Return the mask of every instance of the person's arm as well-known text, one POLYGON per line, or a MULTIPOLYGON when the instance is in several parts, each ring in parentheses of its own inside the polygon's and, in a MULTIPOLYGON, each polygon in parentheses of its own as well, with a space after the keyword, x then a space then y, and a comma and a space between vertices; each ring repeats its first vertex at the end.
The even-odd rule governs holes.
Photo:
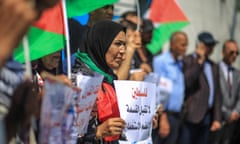
MULTIPOLYGON (((225 122, 226 122, 230 119, 232 111, 232 110, 227 107, 226 105, 222 104, 221 109, 223 120, 225 122)), ((220 72, 220 71, 219 69, 219 80, 224 79, 222 78, 226 79, 223 77, 221 77, 220 72)), ((223 89, 227 89, 227 87, 225 88, 225 87, 220 84, 219 85, 220 90, 222 87, 224 88, 223 89)), ((222 98, 224 96, 222 92, 222 98)), ((219 67, 220 70, 222 68, 219 67)))
POLYGON ((159 125, 159 129, 158 133, 160 137, 164 138, 168 136, 170 132, 170 125, 168 120, 167 113, 165 112, 163 112, 160 118, 159 125))
POLYGON ((148 63, 149 61, 146 55, 146 52, 144 52, 144 47, 140 47, 142 48, 137 49, 137 51, 136 51, 138 54, 141 60, 139 67, 141 69, 147 73, 148 73, 152 72, 152 68, 150 64, 148 63))
POLYGON ((202 72, 203 66, 198 63, 197 60, 198 59, 193 58, 189 56, 189 57, 184 60, 184 76, 186 89, 191 89, 191 87, 195 86, 198 82, 199 77, 201 72, 202 72))
POLYGON ((198 83, 198 79, 200 75, 200 74, 203 70, 203 64, 205 60, 206 51, 206 47, 201 43, 199 43, 197 48, 196 49, 195 53, 196 53, 195 57, 193 56, 189 56, 185 57, 183 61, 184 63, 184 74, 186 89, 190 89, 198 83))
POLYGON ((131 64, 133 56, 135 52, 135 49, 131 47, 127 47, 126 54, 126 56, 125 60, 124 60, 119 68, 120 69, 118 69, 115 71, 117 76, 118 76, 118 80, 127 80, 129 75, 129 71, 131 67, 131 64))
POLYGON ((60 0, 37 0, 39 1, 33 0, 1 0, 0 5, 0 28, 1 26, 0 35, 0 52, 1 50, 0 57, 0 69, 4 64, 6 60, 7 60, 19 43, 23 37, 26 33, 33 21, 40 17, 41 12, 42 12, 47 8, 53 7, 53 6, 57 4, 60 0))
POLYGON ((5 62, 9 57, 12 53, 14 48, 18 45, 23 36, 27 31, 32 22, 36 17, 36 13, 29 3, 25 0, 1 0, 0 9, 0 14, 1 12, 0 19, 0 28, 1 26, 0 35, 0 44, 1 42, 0 49, 1 53, 0 54, 0 68, 2 67, 5 62))
POLYGON ((238 75, 238 80, 237 84, 238 84, 237 88, 238 92, 237 90, 237 95, 238 99, 237 97, 237 102, 235 106, 234 110, 240 113, 240 77, 239 79, 240 75, 240 72, 238 71, 237 70, 238 74, 237 77, 238 75))
POLYGON ((152 129, 156 129, 158 127, 159 115, 158 113, 155 113, 153 118, 152 125, 152 129))
POLYGON ((214 101, 213 118, 213 122, 211 127, 211 131, 215 131, 220 129, 221 127, 222 113, 221 109, 222 103, 222 95, 220 91, 219 73, 219 69, 218 65, 213 64, 215 65, 213 65, 213 70, 215 70, 214 79, 214 101))
POLYGON ((221 121, 222 117, 221 107, 222 105, 222 94, 220 88, 219 70, 219 69, 218 65, 214 64, 214 67, 213 65, 215 72, 216 70, 214 77, 215 80, 213 81, 215 81, 214 86, 215 84, 214 95, 214 120, 221 121))
POLYGON ((154 115, 152 127, 152 129, 155 129, 159 127, 159 121, 163 112, 163 108, 162 105, 159 105, 154 115))
MULTIPOLYGON (((237 98, 238 96, 237 101, 235 107, 233 110, 233 112, 236 112, 236 118, 239 119, 240 115, 240 79, 238 76, 238 81, 237 84, 238 84, 237 89, 238 89, 237 94, 237 98)), ((238 70, 237 73, 238 71, 238 75, 239 77, 240 76, 240 72, 238 70)))
POLYGON ((137 32, 134 32, 131 36, 130 34, 127 38, 127 43, 126 48, 127 46, 126 52, 126 56, 125 60, 124 60, 119 68, 120 69, 115 70, 116 75, 117 75, 119 80, 124 80, 128 79, 129 73, 130 67, 131 69, 131 64, 134 54, 136 50, 137 49, 141 47, 141 38, 140 33, 136 31, 137 32))
POLYGON ((152 68, 151 67, 148 63, 144 62, 142 64, 141 62, 140 69, 141 69, 145 72, 148 73, 152 72, 152 68))

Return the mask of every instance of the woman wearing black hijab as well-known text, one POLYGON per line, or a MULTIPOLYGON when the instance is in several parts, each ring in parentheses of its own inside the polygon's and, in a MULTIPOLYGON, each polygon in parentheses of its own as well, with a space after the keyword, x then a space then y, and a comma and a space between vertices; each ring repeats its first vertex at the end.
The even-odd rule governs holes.
POLYGON ((113 84, 113 80, 117 80, 117 76, 114 74, 113 69, 117 69, 121 64, 125 57, 126 47, 126 39, 125 28, 121 26, 121 25, 111 21, 105 20, 106 21, 101 21, 92 26, 86 34, 82 45, 76 55, 76 63, 73 69, 73 73, 81 72, 84 74, 91 75, 93 71, 100 73, 104 76, 104 80, 102 84, 102 88, 98 92, 96 103, 97 108, 92 111, 96 113, 95 121, 91 120, 90 121, 88 132, 79 143, 83 144, 94 136, 98 140, 91 140, 91 143, 95 144, 100 141, 107 144, 118 144, 118 140, 121 133, 125 126, 125 120, 121 119, 118 107, 117 99, 113 84), (91 131, 91 129, 95 123, 96 129, 91 131))

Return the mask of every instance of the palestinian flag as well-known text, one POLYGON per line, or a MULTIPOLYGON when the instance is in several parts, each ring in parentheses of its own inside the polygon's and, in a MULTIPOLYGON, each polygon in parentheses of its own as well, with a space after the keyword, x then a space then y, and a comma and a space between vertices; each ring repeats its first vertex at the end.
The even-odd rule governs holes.
MULTIPOLYGON (((65 47, 64 25, 62 7, 61 3, 59 3, 59 4, 52 8, 44 12, 39 20, 33 24, 28 33, 28 37, 30 49, 30 58, 31 60, 35 60, 47 55, 55 52, 60 50, 65 47)), ((94 0, 96 1, 90 0, 66 0, 67 14, 68 17, 70 17, 82 15, 94 10, 102 7, 109 4, 113 4, 119 0, 94 0)), ((22 63, 24 62, 24 55, 23 48, 22 44, 15 50, 14 55, 15 60, 16 60, 22 63)))
MULTIPOLYGON (((52 53, 56 52, 60 50, 65 47, 64 25, 63 17, 62 4, 60 3, 53 8, 52 8, 44 12, 39 20, 33 24, 28 33, 28 36, 30 48, 30 58, 31 60, 35 60, 52 53)), ((66 0, 66 2, 67 16, 70 17, 82 15, 94 10, 102 7, 108 4, 114 4, 112 3, 119 1, 117 0, 66 0)), ((16 60, 22 63, 24 62, 24 53, 22 44, 15 50, 14 55, 15 60, 16 60)))
POLYGON ((180 30, 184 27, 190 23, 177 3, 176 0, 152 0, 152 1, 149 12, 148 18, 152 20, 155 26, 151 43, 147 45, 148 50, 153 54, 157 54, 163 47, 165 43, 169 40, 171 34, 176 31, 180 30))
MULTIPOLYGON (((59 4, 52 8, 48 10, 47 10, 42 14, 40 19, 32 25, 28 33, 28 37, 30 49, 29 48, 30 54, 30 59, 33 60, 39 59, 39 58, 58 51, 62 49, 64 47, 65 43, 64 33, 63 16, 61 3, 59 3, 59 4)), ((15 51, 14 56, 15 60, 16 60, 23 63, 24 61, 24 53, 22 43, 15 51)))

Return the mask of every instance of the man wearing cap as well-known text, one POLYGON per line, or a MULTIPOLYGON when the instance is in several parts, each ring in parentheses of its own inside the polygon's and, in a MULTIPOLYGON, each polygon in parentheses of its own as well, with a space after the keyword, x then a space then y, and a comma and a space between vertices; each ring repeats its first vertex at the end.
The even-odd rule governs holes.
POLYGON ((181 139, 182 144, 207 144, 208 140, 208 136, 210 131, 218 131, 221 127, 221 95, 219 87, 219 70, 218 66, 208 58, 213 51, 213 49, 217 42, 214 38, 211 33, 207 32, 203 32, 198 35, 198 40, 196 45, 196 49, 194 53, 190 55, 185 57, 183 61, 184 63, 185 92, 185 102, 184 106, 185 118, 182 130, 180 139, 181 139))

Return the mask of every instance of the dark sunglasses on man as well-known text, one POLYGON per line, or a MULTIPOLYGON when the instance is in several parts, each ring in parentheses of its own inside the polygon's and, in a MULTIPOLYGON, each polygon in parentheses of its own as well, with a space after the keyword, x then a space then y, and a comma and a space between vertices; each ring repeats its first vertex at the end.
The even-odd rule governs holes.
POLYGON ((235 55, 233 54, 239 55, 239 51, 230 51, 230 55, 235 55))

